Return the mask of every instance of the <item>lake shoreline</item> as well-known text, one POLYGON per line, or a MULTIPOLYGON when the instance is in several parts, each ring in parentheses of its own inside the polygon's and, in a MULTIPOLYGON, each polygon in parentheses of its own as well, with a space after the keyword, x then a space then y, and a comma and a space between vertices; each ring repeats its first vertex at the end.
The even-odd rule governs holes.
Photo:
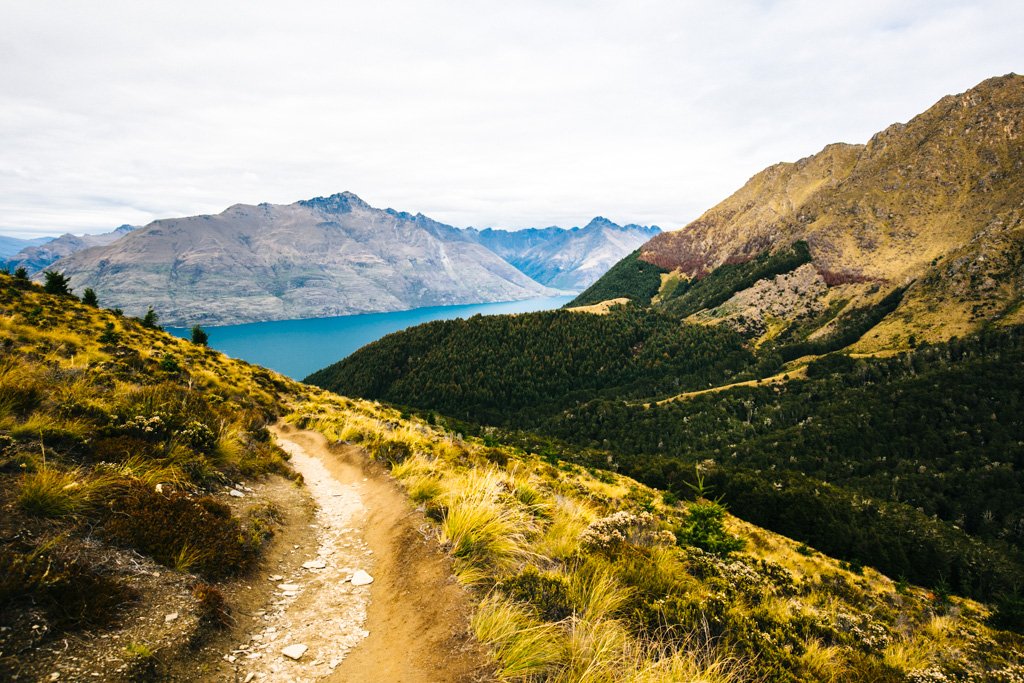
MULTIPOLYGON (((365 313, 342 316, 259 322, 203 327, 209 337, 209 346, 230 356, 266 367, 298 380, 349 355, 357 349, 390 333, 435 320, 446 320, 483 315, 512 314, 557 309, 572 300, 573 294, 505 302, 424 307, 391 312, 365 313)), ((167 332, 187 339, 191 333, 190 328, 166 327, 167 332)))

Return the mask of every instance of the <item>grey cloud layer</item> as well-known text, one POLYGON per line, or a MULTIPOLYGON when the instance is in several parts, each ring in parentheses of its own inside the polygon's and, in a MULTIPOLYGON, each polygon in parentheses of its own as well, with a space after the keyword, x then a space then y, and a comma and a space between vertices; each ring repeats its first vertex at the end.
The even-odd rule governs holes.
POLYGON ((122 223, 143 224, 155 218, 218 211, 235 202, 282 202, 351 188, 376 204, 418 211, 455 225, 579 224, 594 214, 673 227, 687 222, 767 164, 810 154, 836 139, 858 143, 895 120, 905 120, 946 93, 962 91, 989 76, 1021 69, 1019 26, 1024 25, 1024 5, 1017 2, 749 2, 723 3, 637 2, 409 2, 303 3, 298 11, 277 3, 10 2, 0 12, 0 233, 102 232, 122 223))

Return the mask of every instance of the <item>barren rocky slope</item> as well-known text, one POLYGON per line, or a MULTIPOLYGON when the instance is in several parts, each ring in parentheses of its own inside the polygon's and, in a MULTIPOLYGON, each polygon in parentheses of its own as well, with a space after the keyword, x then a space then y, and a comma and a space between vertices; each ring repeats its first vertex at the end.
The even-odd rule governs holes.
POLYGON ((308 318, 405 309, 423 306, 517 300, 551 293, 482 246, 465 241, 449 239, 433 220, 372 208, 352 193, 343 193, 287 205, 234 205, 220 214, 156 221, 108 247, 83 251, 61 261, 55 266, 69 275, 76 291, 92 286, 103 301, 135 315, 152 306, 168 324, 223 324, 278 319, 308 318))

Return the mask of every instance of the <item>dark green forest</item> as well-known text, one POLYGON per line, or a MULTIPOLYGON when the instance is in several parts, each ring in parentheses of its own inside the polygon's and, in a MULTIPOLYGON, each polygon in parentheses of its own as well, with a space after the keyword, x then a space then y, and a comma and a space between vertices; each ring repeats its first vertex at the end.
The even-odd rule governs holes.
POLYGON ((624 258, 616 264, 595 283, 566 305, 566 307, 589 305, 616 298, 626 297, 646 305, 659 290, 661 283, 661 274, 669 271, 641 260, 637 250, 624 258))
POLYGON ((729 381, 755 366, 755 358, 740 335, 727 329, 688 325, 651 310, 630 305, 604 316, 555 311, 513 316, 475 316, 467 320, 437 321, 384 337, 338 363, 309 376, 305 381, 349 395, 372 397, 400 404, 432 408, 451 416, 493 424, 527 426, 568 407, 600 397, 642 397, 676 393, 729 381))

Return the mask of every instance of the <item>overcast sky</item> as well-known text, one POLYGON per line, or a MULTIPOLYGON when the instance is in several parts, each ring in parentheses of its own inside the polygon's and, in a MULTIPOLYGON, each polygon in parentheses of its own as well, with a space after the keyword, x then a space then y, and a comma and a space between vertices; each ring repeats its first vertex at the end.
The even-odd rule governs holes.
POLYGON ((806 157, 833 141, 862 142, 892 122, 908 120, 947 93, 961 92, 988 77, 1024 69, 1024 1, 717 2, 586 0, 253 2, 0 0, 0 234, 19 235, 106 231, 122 223, 144 224, 156 218, 218 212, 235 203, 283 203, 350 189, 375 206, 419 212, 458 226, 582 225, 594 215, 676 229, 721 200, 767 164, 806 157))

